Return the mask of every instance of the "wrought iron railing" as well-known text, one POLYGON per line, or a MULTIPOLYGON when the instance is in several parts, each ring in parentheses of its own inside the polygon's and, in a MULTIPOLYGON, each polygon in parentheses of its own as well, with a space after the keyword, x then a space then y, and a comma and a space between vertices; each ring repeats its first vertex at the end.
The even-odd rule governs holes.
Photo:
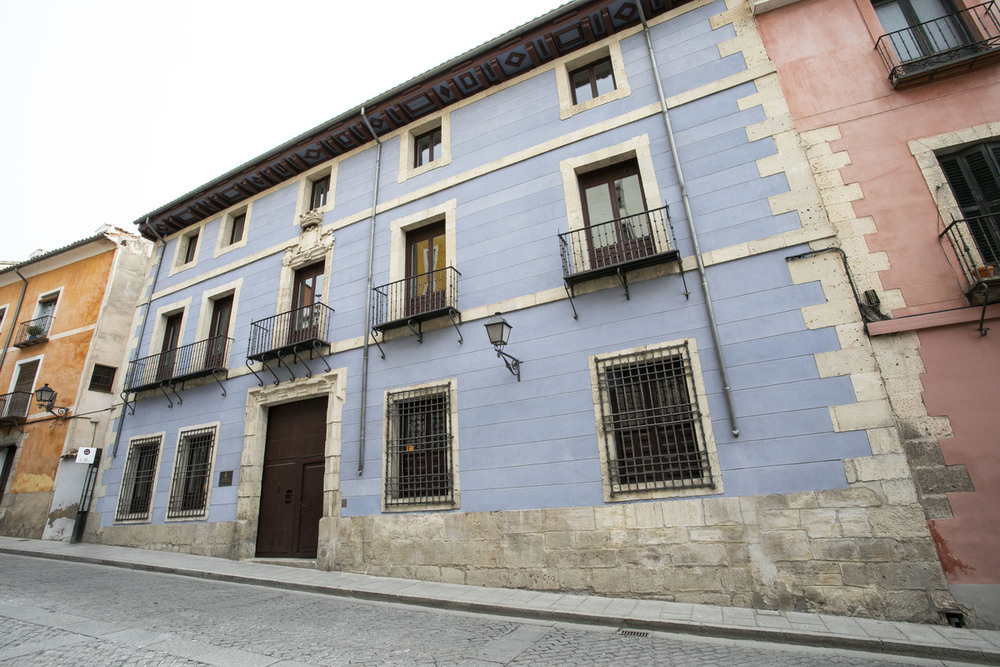
POLYGON ((971 287, 984 280, 996 277, 1000 280, 1000 215, 988 215, 953 221, 939 236, 948 239, 957 258, 960 266, 971 287))
POLYGON ((1000 49, 1000 17, 994 0, 946 16, 882 35, 877 42, 876 47, 889 71, 889 79, 894 87, 903 78, 960 63, 1000 49))
POLYGON ((373 288, 372 301, 372 327, 377 330, 387 328, 394 323, 424 319, 449 310, 457 310, 457 278, 461 275, 453 266, 440 269, 399 280, 373 288))
POLYGON ((673 250, 666 206, 625 217, 559 234, 560 248, 564 277, 569 278, 594 271, 602 270, 645 261, 673 250))
POLYGON ((16 347, 24 347, 39 343, 46 341, 53 319, 53 315, 47 315, 42 317, 26 321, 20 323, 18 329, 13 345, 16 347))
POLYGON ((124 392, 132 392, 207 375, 228 369, 229 352, 232 339, 224 336, 217 336, 135 360, 131 362, 125 379, 124 392))
POLYGON ((251 327, 248 354, 248 359, 260 360, 266 357, 276 356, 300 346, 310 346, 315 343, 329 344, 329 314, 334 311, 326 305, 318 303, 302 307, 251 323, 251 327))
POLYGON ((21 423, 26 419, 31 403, 33 395, 31 392, 16 391, 6 394, 0 395, 0 423, 21 423))

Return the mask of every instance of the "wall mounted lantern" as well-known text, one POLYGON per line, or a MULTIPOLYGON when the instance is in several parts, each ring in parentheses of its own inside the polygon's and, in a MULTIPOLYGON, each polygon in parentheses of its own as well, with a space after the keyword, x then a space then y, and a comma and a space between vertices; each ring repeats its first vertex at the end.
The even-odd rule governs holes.
POLYGON ((55 406, 55 401, 57 394, 46 382, 43 386, 35 391, 35 398, 39 407, 61 419, 65 419, 69 412, 69 408, 55 406))
POLYGON ((503 360, 508 370, 520 380, 520 367, 521 361, 503 351, 504 346, 507 344, 512 327, 502 316, 501 313, 498 312, 484 324, 490 341, 496 350, 497 356, 503 360))

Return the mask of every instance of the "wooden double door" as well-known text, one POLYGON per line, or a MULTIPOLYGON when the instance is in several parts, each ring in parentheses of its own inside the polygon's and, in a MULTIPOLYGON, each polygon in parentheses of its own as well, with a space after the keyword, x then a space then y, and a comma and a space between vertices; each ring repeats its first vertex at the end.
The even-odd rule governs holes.
POLYGON ((322 517, 325 453, 327 397, 319 398, 274 406, 269 409, 260 502, 256 554, 259 557, 316 558, 318 546, 319 521, 322 517))

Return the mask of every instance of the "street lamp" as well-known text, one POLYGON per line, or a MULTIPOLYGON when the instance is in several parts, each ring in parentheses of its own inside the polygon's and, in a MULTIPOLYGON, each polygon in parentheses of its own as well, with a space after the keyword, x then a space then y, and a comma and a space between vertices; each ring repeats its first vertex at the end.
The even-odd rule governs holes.
POLYGON ((503 360, 508 370, 520 380, 520 367, 521 361, 503 351, 504 346, 507 344, 512 327, 502 316, 498 311, 484 325, 491 343, 494 347, 498 357, 503 360))
POLYGON ((69 412, 69 408, 55 406, 55 402, 57 394, 46 382, 43 386, 35 391, 35 398, 39 407, 61 419, 65 419, 69 412))

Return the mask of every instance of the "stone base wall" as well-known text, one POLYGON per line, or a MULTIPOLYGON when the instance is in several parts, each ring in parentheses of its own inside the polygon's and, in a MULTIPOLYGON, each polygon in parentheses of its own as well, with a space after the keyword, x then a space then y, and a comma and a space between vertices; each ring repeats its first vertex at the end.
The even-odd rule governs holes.
POLYGON ((53 496, 52 490, 26 493, 9 493, 4 495, 0 511, 0 535, 33 539, 41 539, 43 534, 53 496))
MULTIPOLYGON (((237 522, 197 523, 190 522, 184 523, 108 526, 92 529, 89 525, 84 535, 84 541, 91 541, 107 545, 132 547, 233 559, 239 559, 241 527, 237 522)), ((95 516, 94 525, 98 523, 95 516)))
POLYGON ((389 515, 325 519, 321 534, 320 566, 329 569, 443 582, 543 590, 576 591, 611 596, 645 597, 693 603, 830 613, 906 621, 939 622, 938 609, 953 607, 919 503, 893 504, 870 486, 851 489, 768 496, 679 500, 581 508, 475 513, 389 515))

